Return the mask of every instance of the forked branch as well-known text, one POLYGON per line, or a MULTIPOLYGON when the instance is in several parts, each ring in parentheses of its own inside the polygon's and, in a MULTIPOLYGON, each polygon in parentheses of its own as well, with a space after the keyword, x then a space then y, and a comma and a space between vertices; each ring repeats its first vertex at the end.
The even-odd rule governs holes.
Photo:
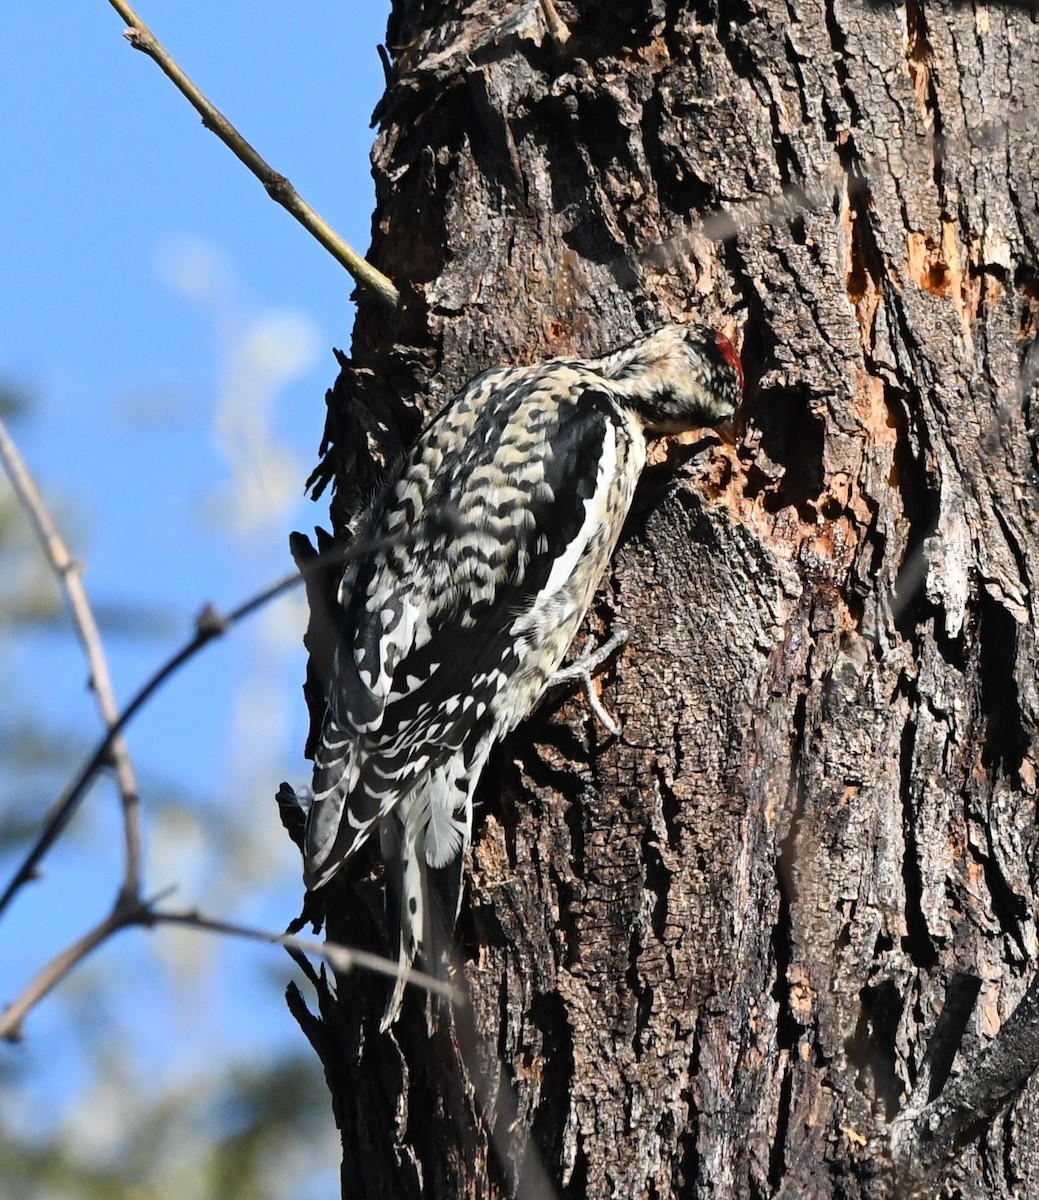
POLYGON ((110 732, 108 755, 114 769, 122 804, 125 852, 123 894, 134 897, 139 892, 141 849, 140 808, 136 777, 124 739, 110 733, 119 721, 119 712, 98 627, 84 587, 82 566, 70 553, 17 446, 0 419, 0 456, 20 505, 29 517, 49 563, 65 596, 74 624, 88 660, 91 684, 103 719, 110 732))
POLYGON ((0 897, 0 916, 23 885, 34 879, 39 863, 63 831, 97 775, 108 762, 114 740, 165 682, 210 642, 314 573, 367 556, 382 549, 407 545, 428 533, 432 521, 441 529, 461 533, 466 527, 453 508, 446 506, 429 516, 423 524, 406 534, 387 539, 356 539, 346 547, 337 547, 313 557, 302 570, 294 570, 223 616, 209 603, 198 617, 193 637, 151 676, 112 724, 76 777, 68 786, 51 810, 35 843, 0 897))
MULTIPOLYGON (((110 761, 112 746, 124 728, 166 680, 213 639, 312 574, 392 546, 404 545, 423 535, 418 528, 405 536, 388 539, 357 539, 347 547, 316 555, 300 570, 293 571, 223 616, 208 604, 197 620, 194 636, 151 676, 122 713, 118 714, 85 765, 54 806, 34 844, 0 898, 0 914, 24 885, 35 877, 38 864, 63 831, 99 771, 110 761)), ((323 955, 340 974, 357 966, 398 978, 397 964, 373 954, 288 935, 272 934, 201 917, 198 913, 173 913, 157 910, 152 902, 141 899, 136 878, 133 889, 125 882, 109 915, 53 959, 0 1015, 0 1038, 17 1039, 26 1013, 58 984, 81 961, 118 930, 134 925, 179 924, 199 929, 279 943, 292 950, 323 955)), ((456 1002, 460 997, 451 987, 419 972, 407 971, 405 979, 456 1002)), ((428 519, 456 532, 464 528, 455 511, 446 508, 428 519)))
POLYGON ((207 644, 224 633, 230 627, 300 581, 300 572, 293 572, 223 617, 210 604, 197 619, 195 633, 188 643, 157 670, 110 725, 107 734, 99 743, 76 777, 53 806, 36 841, 0 897, 0 916, 23 885, 34 879, 39 863, 63 831, 84 797, 95 777, 109 762, 114 741, 133 718, 163 684, 207 644))
MULTIPOLYGON (((354 950, 339 944, 288 934, 279 934, 233 923, 206 918, 196 911, 167 911, 153 907, 153 901, 118 901, 111 913, 44 967, 16 999, 0 1013, 0 1040, 20 1041, 24 1019, 29 1011, 61 982, 69 972, 110 936, 125 928, 170 925, 279 945, 291 950, 324 958, 340 976, 358 968, 396 979, 398 975, 398 964, 366 951, 354 950)), ((448 983, 419 971, 409 970, 406 975, 408 983, 441 996, 456 1005, 463 1000, 462 995, 448 983)))

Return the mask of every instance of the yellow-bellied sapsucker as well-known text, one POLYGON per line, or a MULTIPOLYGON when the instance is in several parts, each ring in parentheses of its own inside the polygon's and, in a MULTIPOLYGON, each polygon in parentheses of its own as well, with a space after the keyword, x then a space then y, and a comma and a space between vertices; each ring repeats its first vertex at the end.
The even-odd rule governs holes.
POLYGON ((309 888, 321 887, 376 830, 391 886, 399 892, 401 977, 387 1007, 383 1029, 398 1015, 406 970, 418 955, 434 968, 434 908, 441 906, 449 935, 457 916, 466 852, 470 842, 474 791, 492 746, 528 715, 551 684, 607 569, 646 459, 646 436, 728 422, 742 393, 742 366, 729 340, 707 327, 671 324, 597 360, 557 359, 539 365, 488 370, 465 386, 426 430, 368 517, 363 532, 375 549, 346 568, 338 592, 341 619, 305 832, 305 878, 309 888))

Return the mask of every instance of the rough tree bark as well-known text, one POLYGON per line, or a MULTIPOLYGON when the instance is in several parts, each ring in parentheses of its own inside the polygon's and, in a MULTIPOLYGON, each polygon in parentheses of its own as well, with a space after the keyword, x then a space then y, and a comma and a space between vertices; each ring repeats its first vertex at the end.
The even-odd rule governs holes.
MULTIPOLYGON (((459 944, 473 1010, 427 1035, 423 997, 413 994, 392 1037, 376 1033, 386 984, 352 975, 323 997, 319 1019, 294 1006, 324 1060, 344 1141, 343 1195, 372 1196, 862 1197, 905 1195, 920 1181, 889 1161, 891 1127, 927 1068, 932 1096, 949 1072, 968 1070, 1017 1005, 1036 967, 1037 578, 1039 539, 1033 343, 1037 326, 1039 47, 1036 12, 1023 7, 862 3, 858 0, 558 0, 570 40, 553 40, 536 0, 394 0, 374 162, 378 202, 372 258, 405 296, 394 315, 363 298, 351 355, 329 400, 328 440, 318 482, 336 481, 333 521, 340 534, 374 485, 380 455, 417 428, 402 399, 428 413, 487 365, 602 351, 665 319, 716 322, 741 344, 748 382, 743 443, 731 453, 709 439, 660 444, 588 630, 629 627, 632 641, 602 686, 624 736, 609 739, 575 696, 537 715, 501 750, 484 780, 459 944), (923 1060, 943 1007, 955 1034, 923 1060)), ((921 1185, 933 1196, 1039 1196, 1039 1086, 1033 1080, 1012 1106, 969 1132, 921 1185)), ((382 946, 380 880, 367 863, 328 893, 328 932, 342 942, 382 946)))

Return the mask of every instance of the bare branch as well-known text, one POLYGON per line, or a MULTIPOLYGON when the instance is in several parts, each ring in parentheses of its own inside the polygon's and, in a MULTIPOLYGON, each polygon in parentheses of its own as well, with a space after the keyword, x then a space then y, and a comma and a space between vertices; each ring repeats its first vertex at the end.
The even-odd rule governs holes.
MULTIPOLYGON (((956 1149, 978 1137, 992 1122, 1001 1110, 1022 1092, 1029 1078, 1039 1067, 1039 973, 1033 977, 1021 1000, 990 1043, 960 1069, 960 1073, 935 1095, 933 1072, 925 1068, 911 1098, 893 1123, 891 1134, 892 1159, 900 1171, 899 1184, 917 1188, 941 1178, 942 1169, 956 1149)), ((954 1029, 961 1029, 967 1018, 957 1001, 954 1029)), ((940 1020, 931 1040, 948 1038, 940 1020)), ((970 999, 978 995, 975 987, 970 999)))
MULTIPOLYGON (((42 547, 64 593, 70 613, 88 660, 91 684, 103 719, 109 731, 117 724, 119 713, 98 627, 83 584, 82 565, 71 556, 15 443, 0 419, 0 456, 19 502, 31 521, 42 547)), ((140 804, 136 777, 125 741, 121 736, 113 736, 110 743, 109 754, 114 767, 122 805, 125 851, 123 893, 134 897, 139 892, 141 853, 140 804)))
MULTIPOLYGON (((323 957, 340 976, 359 969, 382 975, 395 981, 398 977, 398 966, 396 962, 370 952, 347 947, 337 943, 289 934, 278 934, 232 923, 205 918, 196 910, 181 912, 149 911, 141 923, 149 925, 165 924, 174 925, 247 939, 269 942, 303 953, 323 957)), ((463 1004, 465 999, 461 992, 449 983, 417 970, 408 968, 404 977, 407 983, 444 998, 456 1005, 463 1004)))
POLYGON ((359 254, 307 204, 285 177, 273 169, 228 120, 217 110, 168 53, 126 0, 108 0, 128 25, 125 35, 132 46, 152 59, 200 114, 205 127, 212 131, 261 182, 270 196, 300 222, 346 269, 359 284, 371 290, 392 308, 399 304, 399 293, 393 283, 359 254))
POLYGON ((110 726, 107 735, 102 739, 76 777, 65 790, 48 815, 43 830, 0 898, 1 915, 17 892, 35 877, 39 863, 66 827, 98 772, 108 763, 113 742, 138 712, 170 677, 210 642, 221 636, 233 625, 301 581, 303 575, 294 571, 223 617, 209 604, 197 618, 195 635, 152 675, 110 726))
POLYGON ((27 1013, 58 985, 65 976, 114 933, 130 922, 120 914, 121 907, 118 903, 112 913, 58 955, 44 967, 16 999, 6 1006, 0 1016, 0 1039, 12 1042, 20 1041, 22 1034, 22 1024, 27 1013))
MULTIPOLYGON (((0 1040, 20 1041, 25 1016, 71 971, 114 933, 132 926, 151 928, 158 925, 171 925, 279 945, 293 951, 325 958, 340 976, 359 968, 397 980, 398 964, 378 955, 329 942, 287 934, 280 934, 204 917, 196 911, 164 911, 153 908, 151 902, 120 897, 110 914, 46 965, 15 1000, 0 1013, 0 1040)), ((407 970, 405 977, 408 983, 443 997, 453 1004, 464 1004, 464 996, 448 983, 416 970, 407 970)))
POLYGON ((107 764, 113 741, 162 685, 205 646, 239 622, 316 572, 363 557, 385 548, 409 544, 426 535, 432 523, 439 528, 462 531, 465 527, 454 510, 446 507, 433 514, 407 534, 387 539, 356 539, 348 546, 335 548, 310 560, 303 570, 294 570, 223 616, 209 603, 197 618, 195 635, 156 671, 135 695, 111 726, 79 773, 52 808, 36 841, 0 898, 0 916, 23 885, 34 879, 39 863, 67 825, 96 775, 107 764))

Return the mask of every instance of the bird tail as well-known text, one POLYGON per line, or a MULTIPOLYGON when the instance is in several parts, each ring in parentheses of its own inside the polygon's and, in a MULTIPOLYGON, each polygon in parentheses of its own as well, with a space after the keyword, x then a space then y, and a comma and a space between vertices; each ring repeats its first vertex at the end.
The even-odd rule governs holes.
POLYGON ((393 814, 381 823, 381 852, 388 871, 387 899, 395 905, 399 939, 398 974, 379 1028, 385 1032, 398 1018, 411 968, 418 959, 425 971, 437 978, 445 978, 453 956, 454 929, 460 902, 465 860, 468 847, 468 805, 466 801, 465 832, 460 835, 449 860, 441 863, 443 838, 436 833, 442 818, 435 808, 435 775, 431 787, 421 786, 407 796, 393 814))
POLYGON ((408 977, 414 961, 423 951, 427 891, 424 867, 424 830, 413 818, 414 804, 410 797, 404 804, 407 809, 402 825, 392 817, 384 821, 381 832, 382 855, 387 867, 387 897, 390 920, 393 916, 392 907, 396 907, 396 924, 399 929, 399 947, 397 976, 380 1025, 383 1033, 395 1022, 399 1014, 408 977))

